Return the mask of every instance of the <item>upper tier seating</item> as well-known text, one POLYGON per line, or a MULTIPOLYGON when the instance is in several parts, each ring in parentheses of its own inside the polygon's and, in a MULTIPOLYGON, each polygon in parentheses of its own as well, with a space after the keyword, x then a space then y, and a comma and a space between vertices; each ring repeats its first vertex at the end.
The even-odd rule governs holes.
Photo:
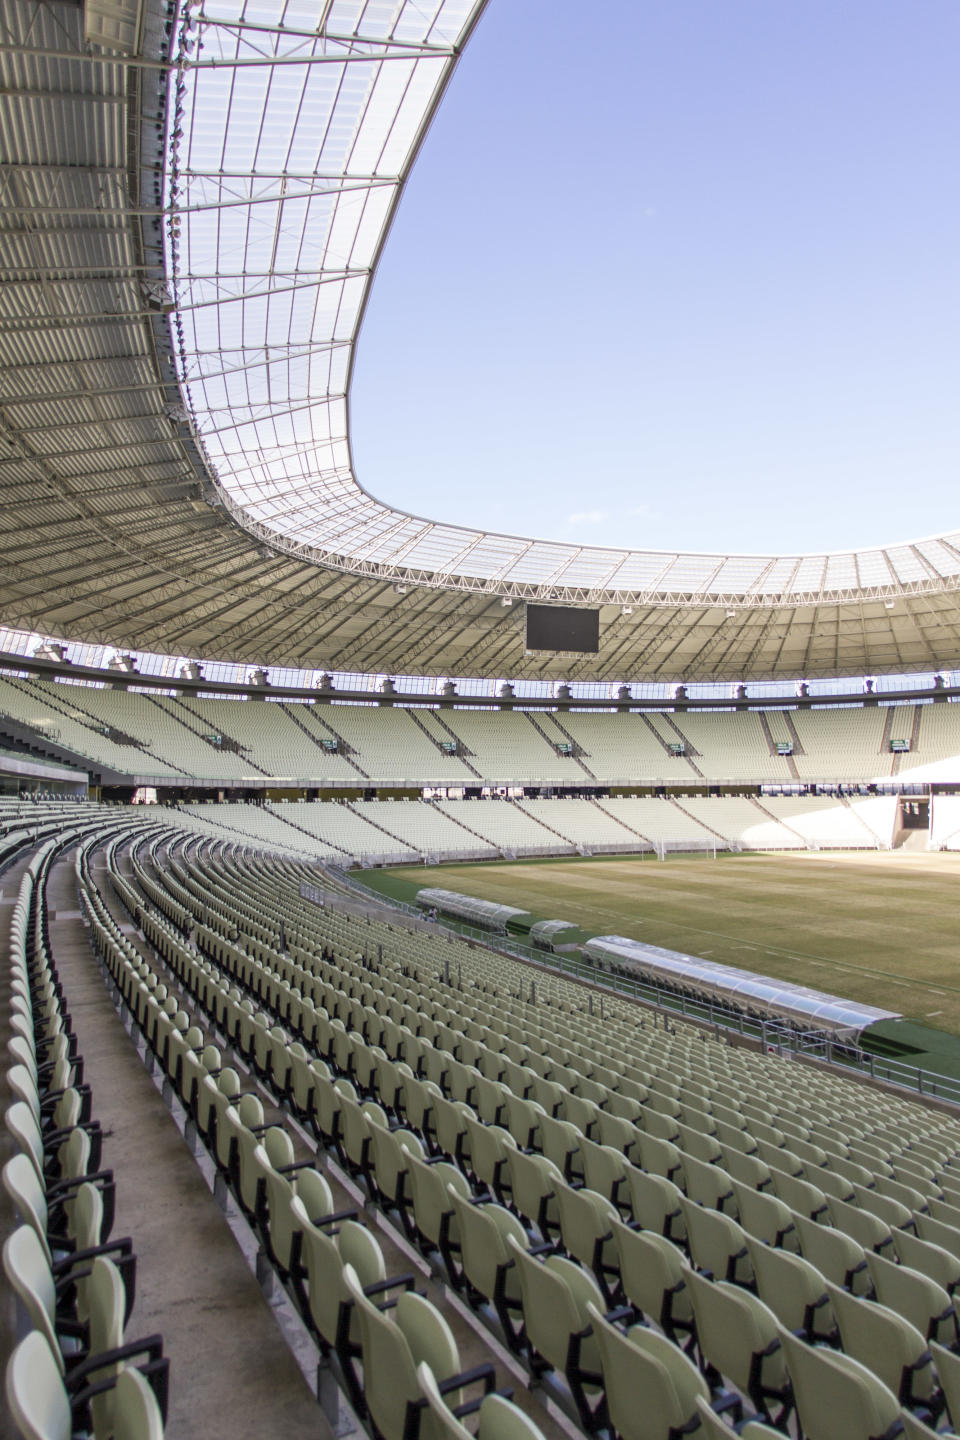
MULTIPOLYGON (((291 707, 291 714, 284 705, 265 701, 230 701, 186 697, 180 700, 166 702, 189 724, 205 733, 221 734, 240 745, 243 754, 237 757, 245 766, 245 774, 251 774, 250 760, 267 776, 305 782, 311 777, 337 769, 337 756, 330 756, 320 748, 319 739, 313 740, 292 716, 308 707, 291 707)), ((343 765, 344 773, 355 774, 349 767, 343 765)))
POLYGON ((436 730, 436 742, 453 738, 441 727, 430 724, 434 712, 426 709, 407 710, 402 708, 334 704, 308 708, 308 717, 321 732, 335 731, 356 753, 355 758, 369 776, 414 785, 451 785, 475 783, 476 777, 460 758, 442 750, 431 736, 436 730))
MULTIPOLYGON (((95 691, 90 688, 0 678, 0 712, 80 756, 125 772, 174 777, 185 772, 144 749, 118 744, 96 728, 102 723, 81 702, 90 694, 112 693, 95 691)), ((117 728, 123 728, 117 719, 117 728)))
POLYGON ((209 781, 271 778, 305 786, 373 784, 412 788, 518 784, 546 786, 729 783, 870 782, 889 780, 960 781, 960 704, 795 707, 770 711, 601 712, 471 709, 263 700, 219 700, 131 692, 87 685, 6 677, 0 680, 0 712, 81 756, 132 774, 174 778, 183 774, 209 781), (892 740, 907 741, 909 752, 891 752, 892 740), (773 754, 778 742, 793 747, 792 756, 773 754), (119 743, 104 731, 111 729, 130 743, 119 743), (461 754, 449 754, 443 746, 460 745, 461 754), (557 753, 570 744, 575 754, 557 753))
POLYGON ((443 720, 469 753, 467 757, 471 766, 490 784, 507 784, 522 775, 545 782, 561 783, 570 780, 572 771, 577 768, 569 758, 560 757, 523 712, 497 712, 497 723, 491 724, 492 712, 467 710, 452 710, 443 714, 443 720))
POLYGON ((950 703, 920 705, 916 707, 919 722, 917 743, 910 753, 902 756, 898 774, 903 779, 928 782, 957 780, 960 773, 960 707, 954 702, 950 703))
POLYGON ((756 712, 728 713, 693 712, 673 717, 678 728, 698 752, 695 763, 706 779, 729 781, 748 780, 761 775, 789 779, 789 770, 784 758, 770 754, 770 747, 759 716, 756 712))
POLYGON ((666 741, 658 738, 659 732, 653 724, 654 717, 635 714, 607 714, 569 712, 561 717, 564 726, 583 751, 585 762, 594 775, 605 784, 630 784, 668 780, 690 781, 697 777, 688 761, 671 753, 666 746, 671 740, 680 743, 680 738, 673 732, 666 741))
POLYGON ((800 780, 870 781, 890 776, 890 754, 882 745, 887 712, 880 706, 827 709, 797 709, 789 713, 804 753, 795 752, 793 758, 800 780))
MULTIPOLYGON (((129 735, 138 737, 150 753, 184 774, 227 780, 252 776, 257 773, 242 754, 219 749, 200 733, 215 734, 215 726, 204 727, 172 698, 83 686, 70 688, 76 695, 76 704, 100 723, 115 726, 129 735)), ((46 690, 57 697, 67 688, 60 685, 46 685, 46 690)))

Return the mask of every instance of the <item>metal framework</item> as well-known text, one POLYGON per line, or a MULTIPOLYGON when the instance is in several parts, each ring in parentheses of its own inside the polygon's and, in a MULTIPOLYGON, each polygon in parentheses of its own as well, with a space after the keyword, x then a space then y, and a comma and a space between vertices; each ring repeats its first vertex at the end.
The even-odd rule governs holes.
POLYGON ((135 16, 129 0, 101 0, 97 10, 124 35, 125 54, 90 42, 78 5, 0 0, 0 278, 0 499, 11 522, 0 539, 0 621, 62 637, 213 658, 375 672, 557 679, 753 679, 943 669, 960 663, 960 532, 879 549, 812 556, 703 555, 575 546, 443 525, 379 503, 354 478, 349 441, 349 390, 353 353, 371 282, 405 178, 485 0, 326 0, 320 7, 297 0, 176 0, 169 12, 152 0, 135 16), (578 657, 524 651, 523 599, 599 606, 600 656, 578 657))
POLYGON ((405 3, 391 7, 389 29, 373 39, 364 28, 369 7, 343 2, 327 9, 327 33, 319 36, 298 13, 264 0, 189 0, 181 13, 171 87, 173 111, 167 194, 170 227, 169 268, 176 312, 181 319, 180 374, 198 435, 235 519, 287 553, 363 575, 481 593, 591 603, 760 607, 925 594, 956 586, 960 573, 960 534, 856 553, 787 557, 640 552, 523 539, 429 521, 383 505, 359 486, 351 465, 347 404, 352 354, 373 270, 402 184, 440 92, 481 6, 442 0, 424 10, 405 3), (271 61, 291 68, 270 81, 223 73, 219 67, 271 61), (225 348, 241 356, 239 367, 213 375, 200 362, 225 348), (291 299, 265 306, 263 298, 283 295, 291 299))

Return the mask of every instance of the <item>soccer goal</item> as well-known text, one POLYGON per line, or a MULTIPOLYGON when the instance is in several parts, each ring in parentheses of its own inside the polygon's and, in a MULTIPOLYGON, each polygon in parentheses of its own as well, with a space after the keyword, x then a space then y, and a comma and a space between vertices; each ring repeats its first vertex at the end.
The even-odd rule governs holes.
MULTIPOLYGON (((654 843, 658 860, 664 861, 670 856, 681 854, 717 859, 718 844, 715 839, 699 837, 688 839, 659 840, 654 843)), ((720 843, 720 851, 733 847, 726 846, 720 843)))

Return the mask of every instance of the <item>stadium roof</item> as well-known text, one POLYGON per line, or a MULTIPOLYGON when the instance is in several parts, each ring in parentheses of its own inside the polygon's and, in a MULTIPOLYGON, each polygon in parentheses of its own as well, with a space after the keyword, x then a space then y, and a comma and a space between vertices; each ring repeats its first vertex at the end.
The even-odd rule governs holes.
POLYGON ((86 7, 0 0, 5 29, 0 47, 3 208, 0 218, 0 493, 7 521, 0 546, 0 622, 56 636, 211 658, 373 672, 585 679, 770 679, 928 670, 960 664, 960 533, 854 553, 775 557, 627 551, 518 538, 420 519, 378 502, 357 483, 350 460, 348 391, 354 350, 369 286, 406 175, 482 3, 328 0, 319 13, 301 0, 191 0, 175 15, 127 0, 87 0, 86 7), (578 657, 525 652, 523 599, 600 607, 600 655, 578 657))

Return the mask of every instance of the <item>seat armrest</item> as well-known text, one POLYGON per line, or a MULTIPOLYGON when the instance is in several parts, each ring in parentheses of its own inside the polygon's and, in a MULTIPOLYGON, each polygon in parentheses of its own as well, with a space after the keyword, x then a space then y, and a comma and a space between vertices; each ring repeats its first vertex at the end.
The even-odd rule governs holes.
POLYGON ((445 1395, 458 1389, 467 1387, 472 1384, 483 1383, 485 1394, 491 1393, 495 1384, 495 1371, 493 1365, 489 1363, 485 1363, 469 1370, 461 1372, 439 1383, 438 1387, 441 1395, 445 1395))
POLYGON ((65 1260, 55 1262, 51 1267, 51 1271, 55 1278, 62 1275, 72 1278, 67 1274, 74 1265, 99 1256, 117 1254, 123 1257, 132 1256, 132 1241, 130 1237, 124 1237, 98 1246, 72 1252, 65 1260))
POLYGON ((48 1185, 46 1189, 46 1196, 48 1205, 70 1198, 69 1192, 78 1188, 86 1182, 94 1183, 102 1180, 105 1186, 114 1184, 114 1173, 112 1168, 75 1177, 68 1177, 48 1185))
MULTIPOLYGON (((466 1402, 452 1409, 453 1415, 458 1419, 477 1412, 487 1397, 487 1394, 477 1399, 466 1402)), ((504 1387, 490 1392, 506 1400, 512 1400, 514 1392, 512 1387, 504 1387)))
POLYGON ((310 1217, 312 1223, 318 1228, 323 1228, 343 1221, 356 1220, 359 1212, 355 1209, 350 1209, 318 1217, 310 1217))
POLYGON ((381 1281, 375 1282, 368 1286, 363 1287, 363 1294, 369 1297, 380 1294, 384 1294, 393 1289, 398 1288, 408 1291, 414 1289, 416 1282, 416 1277, 411 1274, 403 1274, 393 1277, 388 1277, 381 1281))
POLYGON ((93 1353, 87 1352, 83 1361, 69 1372, 69 1383, 72 1388, 82 1382, 87 1375, 107 1366, 129 1360, 139 1355, 147 1355, 151 1363, 163 1358, 163 1340, 161 1335, 155 1334, 119 1347, 93 1353))

